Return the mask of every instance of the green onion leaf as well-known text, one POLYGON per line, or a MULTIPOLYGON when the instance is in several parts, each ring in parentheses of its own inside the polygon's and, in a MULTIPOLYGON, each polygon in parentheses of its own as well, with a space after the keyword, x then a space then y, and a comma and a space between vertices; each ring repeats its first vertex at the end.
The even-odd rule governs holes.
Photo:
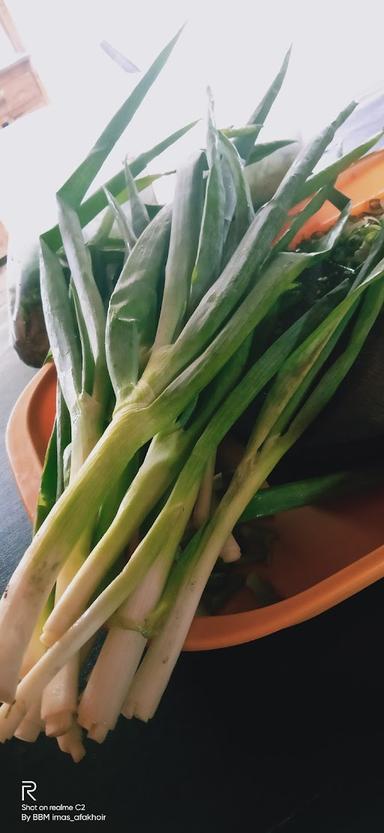
POLYGON ((58 196, 59 223, 68 264, 87 326, 89 341, 94 363, 94 373, 95 397, 103 403, 109 391, 106 369, 104 334, 105 332, 105 313, 101 297, 94 279, 90 254, 84 242, 79 220, 75 210, 58 196))
POLYGON ((226 200, 218 142, 218 134, 214 123, 213 104, 212 96, 209 90, 207 157, 209 168, 196 261, 192 272, 189 305, 190 311, 195 308, 209 287, 219 274, 224 242, 225 226, 225 204, 226 200))
POLYGON ((258 492, 252 499, 239 519, 240 523, 269 516, 326 500, 364 493, 369 489, 382 485, 383 481, 383 473, 381 467, 374 468, 346 470, 269 487, 258 492))
POLYGON ((247 165, 253 164, 263 159, 279 149, 287 146, 296 142, 296 140, 276 140, 276 141, 265 143, 258 143, 253 149, 248 157, 247 161, 247 165))
POLYGON ((177 172, 172 212, 172 220, 168 259, 166 264, 164 293, 155 342, 155 348, 171 344, 178 335, 183 326, 189 298, 192 273, 196 259, 204 201, 205 186, 203 172, 206 162, 204 153, 199 151, 192 154, 177 172))
POLYGON ((82 376, 81 355, 79 345, 75 318, 68 291, 68 286, 59 260, 56 254, 51 251, 43 239, 41 239, 41 259, 40 268, 42 301, 45 321, 52 353, 64 398, 69 411, 73 411, 82 389, 82 376))
POLYGON ((124 167, 127 189, 128 198, 130 206, 133 230, 137 239, 140 235, 149 222, 149 218, 147 210, 144 203, 139 194, 139 190, 130 170, 127 160, 125 159, 124 167))
POLYGON ((146 228, 126 261, 110 300, 107 318, 106 337, 106 349, 108 366, 117 401, 119 404, 136 383, 140 367, 145 363, 145 358, 154 341, 157 325, 161 286, 168 247, 171 223, 171 208, 165 207, 156 216, 146 228))
POLYGON ((174 37, 160 53, 151 66, 141 79, 133 91, 108 124, 87 156, 65 183, 59 191, 60 198, 73 207, 78 207, 112 149, 132 119, 138 108, 168 59, 181 33, 181 28, 174 37))
POLYGON ((132 228, 130 220, 122 207, 114 196, 105 189, 104 188, 109 206, 114 214, 121 236, 125 243, 128 252, 134 247, 137 241, 137 238, 132 228))
POLYGON ((249 119, 247 124, 260 126, 255 137, 249 136, 243 136, 235 140, 235 145, 241 157, 247 162, 249 154, 251 153, 254 141, 261 129, 281 88, 287 71, 291 52, 291 47, 287 52, 278 73, 261 101, 249 119))

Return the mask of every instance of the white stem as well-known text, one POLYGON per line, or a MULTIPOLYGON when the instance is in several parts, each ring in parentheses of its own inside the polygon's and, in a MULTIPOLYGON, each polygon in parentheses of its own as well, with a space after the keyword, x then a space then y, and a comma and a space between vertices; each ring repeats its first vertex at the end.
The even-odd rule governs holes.
POLYGON ((145 629, 146 619, 158 602, 162 594, 173 560, 179 537, 170 535, 166 548, 161 552, 138 587, 112 618, 111 623, 116 622, 116 626, 110 629, 81 698, 78 715, 79 724, 87 729, 90 738, 101 743, 109 731, 114 729, 131 682, 138 667, 148 640, 140 631, 145 629), (119 628, 119 621, 124 626, 119 628), (114 685, 109 684, 113 679, 114 685))
MULTIPOLYGON (((78 694, 78 679, 80 662, 78 654, 71 659, 47 685, 42 695, 42 718, 45 724, 45 729, 47 736, 56 737, 65 733, 71 728, 73 717, 77 710, 78 694)), ((87 529, 59 574, 56 585, 55 602, 60 598, 81 565, 89 549, 89 533, 87 529)))
POLYGON ((208 519, 211 513, 211 508, 213 488, 213 482, 215 470, 216 454, 209 460, 201 484, 194 509, 193 514, 193 521, 195 528, 199 529, 208 519))
POLYGON ((142 634, 136 631, 113 628, 109 633, 101 651, 80 701, 78 719, 81 726, 88 730, 88 736, 100 743, 104 740, 108 732, 115 728, 126 693, 144 652, 147 640, 142 634))
POLYGON ((50 607, 48 603, 43 609, 35 626, 30 642, 23 658, 20 674, 21 677, 25 676, 40 658, 43 654, 45 650, 40 638, 41 636, 42 629, 49 613, 50 607))
MULTIPOLYGON (((77 709, 78 697, 78 680, 80 664, 80 657, 76 654, 70 660, 48 684, 43 693, 41 714, 44 722, 47 736, 56 737, 64 734, 70 730, 77 709)), ((100 420, 99 409, 96 410, 96 420, 92 410, 92 401, 88 396, 85 411, 72 417, 72 438, 70 483, 74 480, 78 472, 99 438, 100 430, 100 420)), ((70 556, 63 566, 57 578, 55 592, 55 604, 57 603, 84 562, 89 552, 91 529, 85 529, 70 556)))
MULTIPOLYGON (((250 498, 262 484, 271 467, 269 454, 246 478, 244 482, 233 480, 231 486, 223 499, 203 536, 198 556, 188 571, 169 615, 160 633, 152 641, 134 679, 123 708, 123 714, 128 717, 135 716, 145 721, 149 720, 154 714, 167 685, 185 640, 209 576, 227 538, 250 498)), ((245 460, 244 472, 248 471, 245 460)))
POLYGON ((10 708, 11 713, 16 710, 23 715, 35 698, 39 696, 48 683, 66 663, 97 631, 136 588, 143 579, 159 552, 160 542, 165 540, 168 533, 176 534, 180 540, 188 522, 199 486, 199 478, 191 484, 188 496, 191 505, 188 513, 186 500, 182 501, 175 499, 166 505, 141 543, 125 567, 84 613, 52 647, 48 649, 40 660, 21 681, 17 687, 16 698, 10 708))
MULTIPOLYGON (((27 713, 28 709, 24 701, 16 702, 10 705, 4 702, 0 708, 0 741, 1 743, 12 738, 21 722, 22 722, 27 713)), ((30 707, 33 708, 33 697, 31 700, 30 707)))
MULTIPOLYGON (((226 563, 232 563, 240 559, 241 555, 241 550, 232 532, 223 544, 220 555, 221 559, 226 563)), ((212 503, 216 511, 218 504, 217 499, 213 498, 212 503)))
MULTIPOLYGON (((7 703, 13 703, 15 692, 20 673, 23 657, 30 641, 32 632, 40 611, 47 600, 56 576, 53 572, 49 585, 42 591, 36 586, 35 575, 36 571, 32 559, 27 563, 20 562, 13 575, 9 587, 5 591, 3 598, 0 604, 0 701, 7 703), (36 589, 28 596, 28 601, 26 605, 26 585, 36 589), (11 593, 11 603, 8 607, 8 598, 11 593)), ((61 556, 57 552, 58 560, 61 556)))
POLYGON ((42 700, 42 718, 45 724, 45 731, 47 736, 52 737, 56 737, 65 733, 69 730, 73 721, 73 717, 77 711, 78 691, 78 682, 79 664, 78 655, 74 655, 70 660, 48 684, 43 693, 42 700))
POLYGON ((41 709, 41 702, 39 698, 30 708, 27 713, 18 726, 14 734, 15 737, 26 742, 35 742, 40 734, 42 728, 41 709))
POLYGON ((78 724, 74 722, 68 731, 64 734, 56 738, 60 750, 71 755, 72 759, 75 763, 79 763, 85 756, 86 752, 82 739, 82 731, 78 724))
POLYGON ((239 545, 234 537, 232 532, 222 546, 220 556, 223 561, 227 563, 231 563, 237 561, 241 556, 241 550, 239 545))
POLYGON ((143 464, 124 497, 114 520, 105 534, 90 554, 53 610, 44 627, 42 638, 46 646, 52 645, 73 623, 83 613, 92 594, 117 556, 132 538, 144 518, 162 494, 172 476, 175 466, 182 453, 185 442, 182 432, 176 430, 167 435, 155 437, 151 444, 143 464))

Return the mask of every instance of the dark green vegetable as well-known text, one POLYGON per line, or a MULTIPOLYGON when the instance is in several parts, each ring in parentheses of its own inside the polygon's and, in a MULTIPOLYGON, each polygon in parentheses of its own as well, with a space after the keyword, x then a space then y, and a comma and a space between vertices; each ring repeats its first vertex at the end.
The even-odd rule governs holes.
POLYGON ((267 517, 285 511, 320 502, 366 492, 383 484, 383 474, 381 466, 367 469, 355 469, 339 471, 332 474, 320 476, 278 485, 259 491, 251 501, 239 519, 239 523, 259 518, 267 517))

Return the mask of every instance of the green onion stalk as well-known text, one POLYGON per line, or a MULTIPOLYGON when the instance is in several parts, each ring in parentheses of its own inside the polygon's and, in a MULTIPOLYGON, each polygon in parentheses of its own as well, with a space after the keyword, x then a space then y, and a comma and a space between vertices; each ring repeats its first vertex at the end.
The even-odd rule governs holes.
MULTIPOLYGON (((70 416, 71 427, 70 478, 71 483, 103 432, 110 393, 110 386, 106 364, 104 338, 105 316, 103 305, 93 277, 90 254, 86 249, 75 212, 62 204, 60 208, 60 219, 65 252, 71 272, 71 302, 66 281, 58 258, 42 240, 41 277, 42 299, 47 329, 61 387, 70 416)), ((71 660, 49 684, 43 694, 41 712, 47 735, 56 737, 64 734, 70 730, 77 710, 79 665, 79 656, 74 656, 71 660)), ((91 512, 88 521, 57 576, 54 598, 56 604, 89 553, 94 517, 91 512)))
MULTIPOLYGON (((178 473, 189 451, 226 392, 235 381, 246 359, 250 345, 249 338, 212 382, 195 408, 192 402, 191 418, 186 426, 186 415, 166 432, 157 436, 152 443, 138 474, 121 503, 116 518, 59 603, 45 627, 43 638, 46 644, 51 644, 81 612, 106 571, 178 473)), ((115 392, 117 409, 133 387, 155 341, 158 299, 159 264, 164 259, 171 220, 170 210, 165 208, 142 236, 140 246, 125 265, 109 304, 106 343, 109 371, 115 392), (145 250, 145 270, 142 261, 142 250, 145 250)), ((179 218, 171 237, 172 241, 166 272, 170 281, 177 272, 177 249, 175 241, 178 237, 180 246, 197 205, 201 203, 201 153, 181 169, 176 187, 177 196, 172 213, 179 218), (185 178, 191 179, 191 189, 185 189, 185 178)), ((189 254, 189 268, 184 264, 184 294, 187 294, 188 273, 192 272, 191 294, 195 285, 199 287, 203 278, 205 288, 216 275, 205 253, 212 248, 210 240, 214 229, 204 221, 209 207, 220 223, 223 216, 224 193, 208 177, 198 247, 196 241, 189 254)), ((235 151, 235 156, 232 160, 233 192, 240 203, 243 198, 243 178, 239 159, 235 151)), ((217 146, 218 135, 212 120, 212 108, 210 103, 208 126, 208 144, 217 146)), ((250 215, 248 210, 241 223, 237 222, 237 233, 239 242, 250 223, 250 215)), ((220 234, 219 254, 216 259, 216 272, 225 240, 220 234)))
POLYGON ((160 599, 180 541, 185 525, 193 509, 199 486, 198 482, 184 501, 185 520, 180 517, 180 523, 175 523, 169 534, 167 543, 163 545, 157 557, 127 601, 123 603, 109 622, 108 633, 80 701, 78 713, 78 721, 88 732, 88 737, 100 743, 105 739, 107 732, 115 727, 128 689, 144 652, 147 641, 142 624, 160 599), (110 690, 110 679, 116 680, 112 692, 110 690))
POLYGON ((110 568, 149 514, 156 506, 178 475, 198 438, 230 389, 240 376, 247 358, 249 347, 249 341, 231 359, 210 385, 190 423, 184 426, 176 422, 167 432, 158 434, 152 441, 143 463, 128 489, 111 524, 81 567, 68 588, 45 622, 42 634, 43 643, 49 645, 56 641, 83 611, 102 581, 106 571, 110 568))
MULTIPOLYGON (((60 205, 60 222, 65 254, 71 273, 71 282, 69 291, 59 259, 42 239, 41 274, 42 298, 47 329, 60 383, 71 420, 70 481, 71 483, 104 430, 110 396, 110 384, 107 370, 104 339, 105 319, 103 304, 94 280, 90 255, 84 244, 77 214, 61 200, 60 205)), ((42 700, 41 713, 47 735, 59 737, 69 733, 68 745, 74 733, 75 715, 77 710, 80 657, 75 655, 45 689, 42 700)), ((88 522, 57 577, 54 597, 57 602, 88 555, 95 518, 91 513, 88 522)), ((79 750, 79 737, 75 744, 77 758, 79 750)))
MULTIPOLYGON (((114 521, 105 537, 101 549, 92 553, 84 566, 83 575, 79 573, 76 580, 68 590, 66 610, 56 608, 55 615, 47 623, 42 639, 47 642, 47 629, 56 623, 56 640, 84 609, 87 598, 113 556, 127 539, 133 524, 139 520, 130 493, 133 488, 141 518, 148 513, 148 496, 155 483, 159 497, 162 480, 171 470, 174 475, 179 472, 201 431, 242 372, 249 353, 250 340, 247 341, 208 388, 206 399, 188 428, 178 427, 166 437, 159 436, 154 440, 139 474, 127 494, 114 521), (161 462, 157 478, 153 462, 154 449, 161 450, 161 462), (116 534, 125 537, 116 546, 116 534), (142 480, 143 469, 147 475, 147 482, 142 480), (83 582, 83 596, 79 591, 83 582), (62 620, 66 611, 69 618, 62 620), (60 626, 59 633, 57 629, 58 618, 60 626), (142 488, 138 490, 138 479, 142 488)), ((143 580, 110 620, 108 634, 81 698, 78 717, 80 724, 88 730, 88 736, 99 742, 103 741, 108 731, 114 728, 124 701, 125 693, 136 670, 146 646, 147 641, 142 623, 161 597, 180 539, 180 534, 176 528, 176 545, 168 539, 155 561, 149 569, 143 580), (112 672, 116 680, 112 697, 105 683, 112 672), (114 671, 119 668, 122 672, 115 676, 114 671)), ((202 482, 197 493, 195 489, 190 492, 185 504, 186 517, 191 519, 198 504, 202 488, 202 482)))

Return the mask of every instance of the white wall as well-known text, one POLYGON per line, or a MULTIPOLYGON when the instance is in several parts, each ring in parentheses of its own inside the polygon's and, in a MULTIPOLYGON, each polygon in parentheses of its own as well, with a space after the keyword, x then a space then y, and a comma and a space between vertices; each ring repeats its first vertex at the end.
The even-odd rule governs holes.
MULTIPOLYGON (((25 215, 44 218, 49 195, 93 142, 106 121, 139 78, 125 73, 100 50, 99 41, 107 39, 144 70, 158 51, 185 20, 189 21, 175 52, 119 146, 109 170, 115 168, 125 154, 135 154, 184 123, 204 114, 206 83, 213 87, 219 126, 243 123, 273 76, 290 41, 295 47, 286 86, 269 122, 268 136, 310 135, 331 118, 349 100, 381 86, 384 78, 383 34, 384 2, 376 0, 363 4, 354 0, 323 0, 319 3, 302 0, 253 0, 144 0, 140 3, 123 0, 7 0, 50 97, 51 107, 20 120, 2 132, 0 152, 0 181, 2 185, 0 215, 11 222, 25 215)), ((195 133, 151 168, 164 170, 198 140, 195 133)))

